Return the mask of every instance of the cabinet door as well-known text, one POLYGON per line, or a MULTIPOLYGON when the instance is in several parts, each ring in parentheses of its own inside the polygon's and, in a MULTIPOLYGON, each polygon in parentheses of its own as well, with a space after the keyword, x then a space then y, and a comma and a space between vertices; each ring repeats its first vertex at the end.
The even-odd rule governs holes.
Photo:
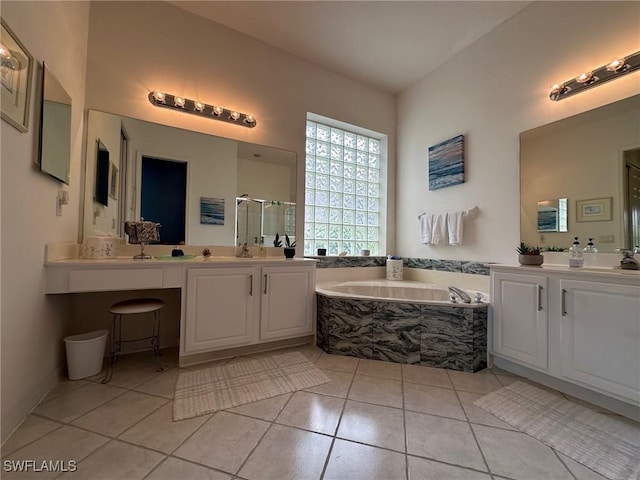
POLYGON ((492 289, 491 296, 493 317, 493 353, 540 369, 548 369, 547 350, 548 341, 547 336, 548 319, 547 304, 547 277, 543 276, 494 272, 492 276, 492 289))
POLYGON ((313 302, 315 294, 315 266, 301 265, 303 266, 266 266, 262 268, 261 316, 260 327, 260 340, 272 340, 310 334, 313 334, 313 302))
POLYGON ((188 269, 185 332, 185 351, 189 352, 209 350, 249 344, 254 341, 255 310, 259 292, 255 291, 254 285, 256 274, 260 272, 253 267, 206 268, 205 269, 193 268, 188 269))
POLYGON ((621 285, 560 279, 560 287, 562 291, 561 322, 561 373, 565 377, 619 396, 640 405, 640 286, 621 285))

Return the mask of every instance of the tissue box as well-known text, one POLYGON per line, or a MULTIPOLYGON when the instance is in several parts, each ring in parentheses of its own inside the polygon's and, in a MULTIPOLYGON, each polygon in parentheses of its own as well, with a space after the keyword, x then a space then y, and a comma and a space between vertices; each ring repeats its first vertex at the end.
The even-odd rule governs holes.
POLYGON ((118 246, 120 242, 120 238, 111 236, 89 236, 84 239, 82 250, 82 258, 99 259, 115 259, 117 255, 118 246))
POLYGON ((403 280, 403 259, 387 259, 386 264, 386 280, 395 280, 399 281, 403 280))

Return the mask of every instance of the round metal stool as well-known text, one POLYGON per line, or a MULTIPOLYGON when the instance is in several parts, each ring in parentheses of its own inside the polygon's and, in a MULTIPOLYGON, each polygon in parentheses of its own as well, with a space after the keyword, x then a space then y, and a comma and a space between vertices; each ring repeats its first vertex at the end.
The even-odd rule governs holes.
POLYGON ((102 381, 103 385, 111 380, 117 359, 121 351, 122 343, 138 341, 150 339, 151 343, 153 357, 159 371, 163 370, 160 360, 160 350, 159 335, 160 319, 159 310, 165 306, 165 302, 159 299, 147 298, 141 298, 122 301, 112 304, 109 310, 113 315, 111 329, 111 344, 109 364, 105 378, 102 381), (153 330, 150 336, 132 339, 122 340, 122 319, 123 315, 141 314, 143 313, 153 313, 153 330))

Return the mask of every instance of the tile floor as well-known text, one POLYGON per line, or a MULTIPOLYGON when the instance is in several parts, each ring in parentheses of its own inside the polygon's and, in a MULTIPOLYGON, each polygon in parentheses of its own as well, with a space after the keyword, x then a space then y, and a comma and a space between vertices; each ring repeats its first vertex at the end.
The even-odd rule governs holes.
MULTIPOLYGON (((173 389, 178 370, 176 350, 164 352, 165 372, 157 373, 148 353, 128 355, 121 361, 109 385, 100 384, 102 375, 79 381, 61 381, 2 447, 3 479, 48 478, 182 480, 201 479, 294 480, 313 479, 336 480, 465 479, 576 480, 604 478, 474 406, 474 400, 517 379, 502 370, 484 370, 474 374, 329 355, 312 346, 304 346, 270 353, 300 350, 332 379, 331 383, 179 422, 172 422, 173 389), (7 460, 34 460, 38 466, 45 460, 76 461, 76 472, 6 472, 7 460)), ((246 356, 212 363, 216 365, 245 360, 246 356)))

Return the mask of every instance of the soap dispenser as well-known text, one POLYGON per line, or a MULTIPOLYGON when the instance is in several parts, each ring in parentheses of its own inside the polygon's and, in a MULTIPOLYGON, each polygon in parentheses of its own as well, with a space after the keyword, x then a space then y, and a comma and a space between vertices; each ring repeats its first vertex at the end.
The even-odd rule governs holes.
POLYGON ((597 253, 598 251, 593 242, 593 238, 590 237, 587 245, 584 249, 584 253, 597 253))
POLYGON ((262 258, 266 258, 267 254, 267 252, 264 243, 264 237, 261 237, 259 245, 258 256, 262 258))
POLYGON ((584 260, 583 253, 580 247, 579 237, 574 237, 573 245, 569 249, 569 267, 584 267, 584 260))

